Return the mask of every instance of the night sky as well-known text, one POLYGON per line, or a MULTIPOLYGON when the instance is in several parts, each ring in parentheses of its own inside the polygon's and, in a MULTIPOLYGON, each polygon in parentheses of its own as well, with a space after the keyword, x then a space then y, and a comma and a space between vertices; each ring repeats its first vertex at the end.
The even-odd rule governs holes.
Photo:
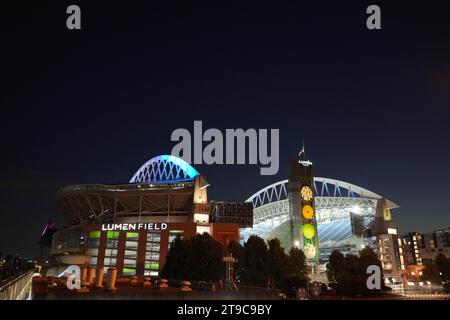
POLYGON ((1 92, 0 251, 34 256, 39 252, 37 244, 42 229, 49 219, 55 218, 59 227, 63 227, 62 215, 56 211, 55 194, 60 187, 71 184, 127 182, 140 165, 153 156, 170 152, 175 143, 170 141, 171 132, 177 128, 186 128, 193 132, 193 120, 202 120, 204 128, 276 128, 280 129, 280 172, 275 176, 259 176, 260 165, 233 165, 194 166, 210 181, 209 199, 242 201, 266 185, 287 178, 289 159, 296 157, 304 139, 308 158, 315 163, 315 175, 348 181, 383 195, 402 207, 393 211, 401 232, 426 232, 450 226, 450 79, 450 14, 443 1, 430 1, 414 4, 410 1, 395 1, 395 6, 382 1, 307 1, 257 3, 218 1, 158 1, 84 2, 74 1, 40 1, 1 9, 1 92), (69 31, 66 27, 66 7, 77 3, 82 9, 82 31, 69 31), (366 28, 366 9, 369 4, 379 4, 382 11, 382 30, 370 31, 366 28))

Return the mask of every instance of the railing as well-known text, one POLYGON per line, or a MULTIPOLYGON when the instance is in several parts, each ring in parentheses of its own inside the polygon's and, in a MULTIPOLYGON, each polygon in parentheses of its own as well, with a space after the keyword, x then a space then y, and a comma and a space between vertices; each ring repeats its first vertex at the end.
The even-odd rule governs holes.
POLYGON ((131 191, 142 190, 165 189, 171 189, 191 187, 195 183, 190 180, 183 181, 179 180, 172 183, 165 182, 163 183, 159 182, 149 183, 134 183, 114 185, 92 184, 76 185, 72 185, 61 188, 57 193, 57 196, 61 196, 63 194, 68 192, 81 191, 101 191, 118 192, 131 191))
POLYGON ((23 274, 14 278, 10 281, 0 286, 0 300, 23 300, 27 298, 27 294, 31 286, 32 278, 34 274, 34 270, 31 270, 23 274))

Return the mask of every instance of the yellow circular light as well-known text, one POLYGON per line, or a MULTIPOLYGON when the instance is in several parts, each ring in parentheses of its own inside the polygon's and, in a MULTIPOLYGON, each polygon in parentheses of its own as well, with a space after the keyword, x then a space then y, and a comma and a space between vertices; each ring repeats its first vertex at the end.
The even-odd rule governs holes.
POLYGON ((314 209, 309 205, 305 205, 302 209, 302 213, 304 218, 306 219, 310 219, 312 218, 314 213, 314 209))
POLYGON ((308 186, 303 186, 300 191, 302 199, 306 201, 311 201, 313 197, 313 193, 311 188, 308 186))
POLYGON ((315 230, 313 225, 311 224, 306 224, 302 226, 303 235, 308 239, 312 239, 315 235, 315 230))

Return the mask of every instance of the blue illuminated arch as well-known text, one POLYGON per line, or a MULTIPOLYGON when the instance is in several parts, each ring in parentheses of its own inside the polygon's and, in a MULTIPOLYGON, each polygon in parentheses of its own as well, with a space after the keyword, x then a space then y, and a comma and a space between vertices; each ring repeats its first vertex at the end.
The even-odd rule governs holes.
POLYGON ((149 160, 140 167, 133 176, 130 181, 130 183, 136 183, 141 182, 145 183, 158 182, 173 182, 192 181, 195 177, 200 175, 199 172, 188 163, 182 159, 171 155, 160 155, 149 160))

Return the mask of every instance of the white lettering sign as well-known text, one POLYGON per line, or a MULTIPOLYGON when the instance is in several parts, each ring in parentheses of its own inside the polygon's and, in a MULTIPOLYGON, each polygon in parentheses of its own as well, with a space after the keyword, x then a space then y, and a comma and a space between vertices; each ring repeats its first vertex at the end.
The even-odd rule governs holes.
POLYGON ((125 223, 121 224, 103 224, 102 227, 102 231, 118 231, 116 230, 125 231, 148 230, 153 230, 158 231, 167 229, 167 223, 125 223))

